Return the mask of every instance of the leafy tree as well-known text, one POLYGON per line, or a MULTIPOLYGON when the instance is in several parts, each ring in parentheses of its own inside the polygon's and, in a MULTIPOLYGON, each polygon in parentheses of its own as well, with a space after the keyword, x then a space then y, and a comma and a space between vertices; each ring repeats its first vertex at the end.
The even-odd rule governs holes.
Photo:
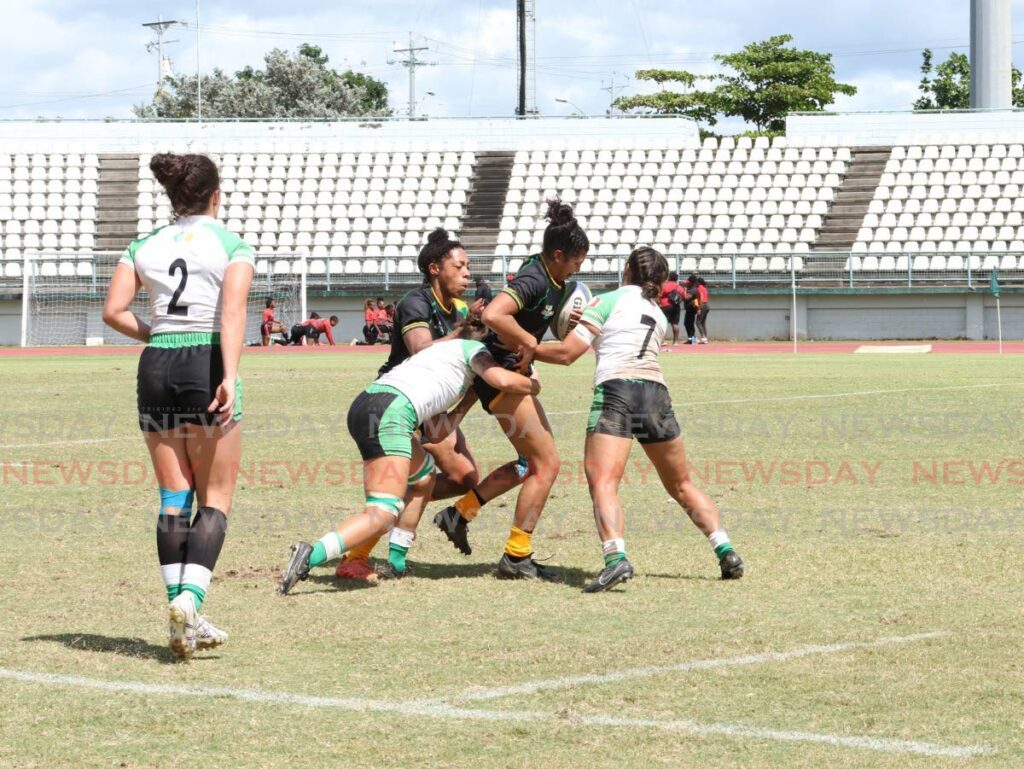
POLYGON ((654 93, 616 98, 615 107, 625 111, 640 111, 654 114, 679 115, 690 117, 698 122, 713 126, 717 121, 717 114, 721 111, 716 94, 712 91, 698 90, 697 82, 713 80, 715 76, 695 75, 686 71, 676 70, 646 69, 636 72, 636 79, 657 83, 663 87, 667 83, 679 83, 682 87, 681 91, 660 90, 654 93))
POLYGON ((722 74, 700 76, 684 71, 660 70, 644 70, 637 73, 637 78, 658 83, 679 82, 688 90, 681 93, 664 91, 648 95, 621 97, 615 105, 624 110, 645 110, 663 114, 684 114, 711 125, 716 124, 718 115, 737 116, 754 125, 759 133, 780 133, 784 131, 786 114, 795 111, 819 111, 833 103, 837 94, 853 95, 857 92, 854 86, 836 81, 831 55, 786 46, 792 39, 792 35, 778 35, 764 41, 750 44, 735 53, 715 55, 714 59, 728 69, 722 74), (699 79, 716 84, 710 90, 698 90, 699 79))
MULTIPOLYGON (((265 55, 263 68, 246 67, 231 76, 218 69, 202 77, 203 116, 210 118, 310 118, 327 119, 352 116, 389 114, 387 85, 367 75, 349 70, 342 72, 330 68, 328 56, 317 46, 304 44, 293 54, 275 48, 265 55)), ((136 106, 132 111, 139 117, 183 119, 196 117, 197 80, 194 75, 176 74, 165 79, 163 86, 150 104, 136 106)))
MULTIPOLYGON (((922 79, 919 85, 921 95, 913 104, 914 110, 959 109, 968 109, 970 104, 970 61, 966 54, 954 52, 943 62, 933 65, 933 52, 926 48, 922 53, 922 79)), ((1024 87, 1021 83, 1021 71, 1013 66, 1011 77, 1012 99, 1013 106, 1018 107, 1024 106, 1024 87)))
POLYGON ((781 132, 785 130, 785 114, 797 111, 820 111, 834 102, 836 94, 853 95, 858 91, 854 86, 836 81, 831 55, 786 46, 793 39, 791 35, 779 35, 762 42, 749 44, 736 53, 714 56, 718 62, 733 70, 734 74, 721 74, 716 90, 726 115, 741 117, 760 131, 781 132))

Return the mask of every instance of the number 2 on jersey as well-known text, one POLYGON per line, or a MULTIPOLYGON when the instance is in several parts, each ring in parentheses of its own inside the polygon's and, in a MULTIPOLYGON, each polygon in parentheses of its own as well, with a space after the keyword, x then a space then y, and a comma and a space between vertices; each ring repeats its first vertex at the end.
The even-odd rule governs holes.
POLYGON ((177 288, 174 292, 168 306, 167 311, 169 315, 182 316, 187 316, 189 307, 186 305, 178 305, 178 301, 185 288, 188 276, 187 264, 183 258, 177 258, 170 266, 168 274, 173 277, 176 271, 180 268, 181 276, 179 284, 177 288))
POLYGON ((649 344, 657 325, 657 321, 653 318, 647 315, 643 315, 641 318, 641 324, 648 326, 648 330, 645 337, 642 347, 637 357, 637 360, 643 358, 647 350, 649 344))

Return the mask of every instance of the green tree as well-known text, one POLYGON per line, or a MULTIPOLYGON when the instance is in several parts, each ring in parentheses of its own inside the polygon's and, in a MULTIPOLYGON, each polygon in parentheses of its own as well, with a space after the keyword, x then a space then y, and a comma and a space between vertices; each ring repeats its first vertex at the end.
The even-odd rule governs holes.
POLYGON ((664 91, 648 95, 621 97, 615 105, 624 110, 644 110, 662 114, 684 114, 713 126, 720 115, 741 117, 760 133, 780 133, 784 131, 786 114, 795 111, 819 111, 833 103, 837 94, 854 95, 856 87, 836 81, 831 55, 787 46, 792 40, 792 35, 778 35, 761 42, 751 43, 735 53, 715 55, 715 60, 727 69, 722 74, 701 76, 684 71, 660 70, 644 70, 637 73, 637 78, 658 83, 678 82, 688 89, 681 93, 664 91), (701 91, 697 86, 699 79, 715 84, 713 88, 701 91))
POLYGON ((654 93, 620 97, 614 103, 616 108, 626 111, 635 111, 654 114, 679 115, 690 117, 699 123, 713 126, 717 121, 717 114, 721 111, 716 94, 712 91, 699 90, 697 86, 698 82, 714 80, 714 76, 696 75, 686 71, 675 70, 647 69, 638 71, 635 75, 636 79, 657 83, 664 89, 654 93), (677 91, 664 90, 666 83, 678 83, 682 88, 677 91))
MULTIPOLYGON (((962 53, 952 52, 947 59, 937 65, 933 64, 933 52, 926 48, 922 53, 922 79, 919 85, 920 96, 913 104, 914 110, 961 109, 969 109, 970 101, 970 62, 968 56, 962 53)), ((1024 107, 1024 89, 1021 82, 1021 71, 1013 66, 1011 76, 1012 98, 1013 107, 1024 107)))
MULTIPOLYGON (((209 118, 272 118, 327 119, 353 116, 389 114, 387 85, 367 75, 349 70, 340 72, 330 67, 328 58, 318 46, 304 44, 293 54, 277 48, 265 54, 263 68, 246 67, 231 76, 218 69, 202 77, 203 116, 209 118)), ((151 103, 134 107, 133 111, 138 117, 184 119, 196 117, 197 79, 194 75, 176 74, 167 78, 151 103)))

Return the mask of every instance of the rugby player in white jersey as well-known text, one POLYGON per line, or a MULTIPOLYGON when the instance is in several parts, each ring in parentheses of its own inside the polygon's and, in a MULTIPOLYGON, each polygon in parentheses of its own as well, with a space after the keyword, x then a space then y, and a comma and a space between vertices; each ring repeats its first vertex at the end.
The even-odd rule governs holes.
POLYGON ((153 463, 161 498, 157 522, 157 550, 169 602, 169 646, 178 657, 189 658, 195 649, 217 647, 228 638, 200 613, 225 536, 241 451, 242 394, 239 364, 245 329, 247 300, 255 266, 252 248, 217 221, 221 197, 217 166, 205 155, 156 154, 149 167, 170 198, 175 221, 130 244, 115 269, 103 311, 104 322, 122 334, 146 343, 138 364, 137 405, 139 424, 153 463), (151 317, 144 321, 129 308, 139 290, 147 291, 151 307, 151 317), (196 515, 192 517, 193 498, 199 503, 196 515))
POLYGON ((626 556, 624 537, 624 514, 618 490, 635 437, 655 467, 666 491, 684 508, 692 521, 708 539, 717 556, 723 580, 741 578, 745 566, 721 525, 715 503, 693 483, 687 465, 685 450, 658 358, 668 324, 656 301, 669 272, 666 258, 652 247, 638 247, 631 253, 623 270, 622 288, 593 298, 575 329, 559 344, 537 346, 535 360, 569 366, 592 346, 596 354, 595 388, 585 444, 585 469, 606 565, 598 577, 584 587, 584 592, 601 592, 633 576, 633 568, 626 556))
POLYGON ((310 570, 340 556, 344 553, 391 530, 390 544, 409 551, 418 521, 432 493, 435 478, 434 463, 414 434, 420 424, 453 409, 478 377, 497 392, 520 396, 535 395, 540 391, 539 381, 501 367, 481 342, 489 332, 477 316, 471 316, 460 322, 455 339, 437 341, 403 361, 367 387, 351 404, 347 419, 348 429, 363 458, 365 504, 363 512, 348 518, 313 544, 302 541, 295 544, 277 590, 282 596, 307 577, 310 570))

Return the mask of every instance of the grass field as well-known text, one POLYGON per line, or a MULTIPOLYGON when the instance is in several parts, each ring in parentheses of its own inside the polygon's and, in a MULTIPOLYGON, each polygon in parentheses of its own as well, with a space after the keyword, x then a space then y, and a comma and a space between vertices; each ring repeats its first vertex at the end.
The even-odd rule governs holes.
MULTIPOLYGON (((410 556, 416 577, 370 589, 340 589, 327 567, 282 600, 273 590, 293 540, 316 538, 362 505, 357 453, 343 426, 348 404, 380 365, 376 354, 248 354, 243 362, 247 435, 243 471, 228 538, 205 611, 232 635, 226 647, 181 665, 166 652, 164 600, 152 535, 158 498, 133 416, 135 356, 5 358, 0 437, 0 608, 0 767, 155 767, 187 762, 212 767, 390 766, 609 767, 1003 767, 1024 765, 1021 583, 1024 458, 1020 404, 1024 358, 1019 356, 663 355, 694 470, 718 503, 749 572, 740 582, 720 582, 710 546, 666 496, 636 447, 625 492, 628 549, 638 578, 612 593, 582 596, 579 586, 602 565, 580 463, 593 362, 565 370, 542 367, 543 393, 565 464, 534 542, 564 580, 558 585, 501 582, 492 575, 510 523, 511 499, 492 502, 473 525, 474 556, 464 559, 425 520, 410 556)), ((515 457, 495 425, 477 411, 464 426, 483 466, 515 457)))

